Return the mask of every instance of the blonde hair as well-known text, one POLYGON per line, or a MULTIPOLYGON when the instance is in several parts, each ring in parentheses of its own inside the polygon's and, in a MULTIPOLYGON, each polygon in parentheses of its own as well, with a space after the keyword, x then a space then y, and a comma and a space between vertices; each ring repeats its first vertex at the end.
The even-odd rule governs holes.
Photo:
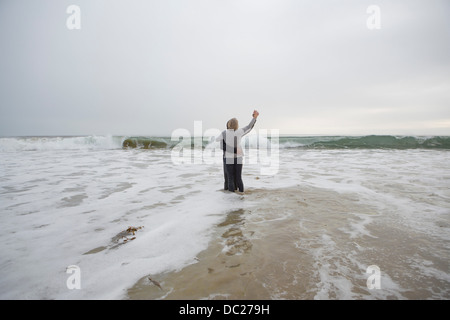
POLYGON ((237 130, 238 128, 238 120, 235 118, 230 119, 227 123, 227 129, 232 129, 237 130))

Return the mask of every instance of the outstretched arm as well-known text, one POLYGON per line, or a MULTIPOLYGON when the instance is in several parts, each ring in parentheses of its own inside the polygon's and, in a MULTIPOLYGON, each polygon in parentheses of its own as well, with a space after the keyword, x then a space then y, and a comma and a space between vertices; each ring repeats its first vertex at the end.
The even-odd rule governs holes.
POLYGON ((243 135, 244 135, 251 131, 255 124, 258 116, 259 116, 259 112, 256 110, 255 109, 253 113, 253 117, 252 119, 248 125, 242 128, 243 130, 243 135))

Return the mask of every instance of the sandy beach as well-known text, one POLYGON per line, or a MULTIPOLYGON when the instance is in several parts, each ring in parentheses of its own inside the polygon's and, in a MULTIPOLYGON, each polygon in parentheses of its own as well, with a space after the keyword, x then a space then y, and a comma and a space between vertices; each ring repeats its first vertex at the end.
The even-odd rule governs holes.
MULTIPOLYGON (((330 148, 303 148, 301 140, 286 139, 281 146, 278 166, 272 175, 263 170, 272 163, 246 162, 243 169, 244 194, 234 194, 223 190, 223 172, 221 154, 216 152, 217 162, 173 163, 171 148, 122 148, 122 137, 36 137, 1 139, 0 220, 0 298, 5 299, 409 299, 449 300, 450 196, 448 168, 450 153, 442 149, 330 148), (79 270, 78 286, 67 285, 71 275, 68 270, 79 270), (372 289, 366 284, 371 276, 378 276, 379 286, 372 289), (373 265, 380 270, 379 275, 365 272, 373 265)), ((258 150, 249 148, 246 155, 258 154, 258 150)))
POLYGON ((328 190, 302 186, 289 188, 269 189, 250 189, 241 196, 242 201, 260 204, 246 208, 228 212, 224 220, 215 227, 215 234, 207 249, 198 254, 195 263, 174 272, 145 275, 127 293, 129 299, 276 299, 427 299, 449 297, 448 276, 440 280, 434 277, 435 272, 445 275, 448 269, 447 248, 433 245, 432 237, 412 233, 381 214, 376 208, 362 204, 355 194, 342 194, 328 190), (368 290, 366 268, 373 263, 381 267, 381 288, 368 290), (410 266, 413 261, 423 259, 435 268, 426 275, 419 265, 410 266), (424 290, 426 285, 433 290, 424 290))

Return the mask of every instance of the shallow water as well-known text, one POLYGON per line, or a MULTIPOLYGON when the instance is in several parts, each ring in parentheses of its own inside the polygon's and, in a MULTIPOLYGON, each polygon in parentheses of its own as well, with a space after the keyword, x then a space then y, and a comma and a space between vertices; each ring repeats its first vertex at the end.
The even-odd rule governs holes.
POLYGON ((344 195, 331 191, 308 187, 265 189, 251 189, 245 201, 258 200, 254 207, 231 211, 216 228, 217 232, 207 250, 200 253, 195 263, 176 272, 147 275, 127 292, 130 299, 184 299, 188 297, 194 299, 445 299, 449 296, 448 249, 445 242, 438 244, 431 242, 433 238, 393 224, 391 219, 387 219, 373 207, 362 204, 351 195, 344 195), (370 290, 367 286, 368 275, 365 270, 372 265, 377 265, 381 270, 380 288, 370 290), (158 280, 161 287, 153 286, 149 278, 158 280))
POLYGON ((244 164, 244 177, 245 195, 222 192, 223 174, 221 163, 176 165, 172 162, 170 150, 72 149, 58 150, 5 151, 0 153, 0 299, 109 299, 134 298, 233 299, 449 299, 450 197, 449 151, 432 150, 281 150, 279 167, 275 175, 262 175, 260 164, 244 164), (73 264, 81 269, 81 289, 68 290, 66 268, 73 264), (381 288, 369 290, 366 283, 369 276, 365 269, 375 264, 381 269, 381 288), (124 232, 129 226, 142 227, 133 235, 124 232), (148 277, 162 284, 160 289, 148 277))

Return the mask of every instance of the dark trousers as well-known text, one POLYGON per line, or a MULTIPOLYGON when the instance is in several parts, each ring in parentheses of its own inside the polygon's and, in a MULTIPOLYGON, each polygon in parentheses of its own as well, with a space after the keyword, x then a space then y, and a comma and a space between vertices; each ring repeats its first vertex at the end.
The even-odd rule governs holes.
POLYGON ((242 158, 239 159, 237 158, 234 159, 233 163, 229 164, 225 157, 223 158, 224 170, 224 179, 225 177, 224 189, 233 192, 238 189, 240 192, 244 192, 244 188, 242 178, 242 158))

